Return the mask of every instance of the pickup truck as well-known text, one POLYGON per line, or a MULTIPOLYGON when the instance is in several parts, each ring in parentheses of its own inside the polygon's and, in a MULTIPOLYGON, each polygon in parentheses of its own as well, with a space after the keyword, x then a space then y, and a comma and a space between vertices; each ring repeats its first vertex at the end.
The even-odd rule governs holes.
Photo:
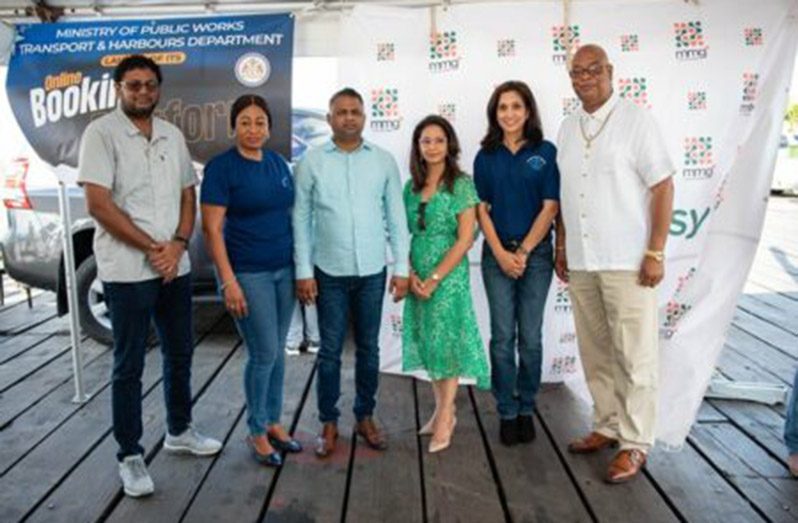
MULTIPOLYGON (((59 210, 57 180, 52 167, 40 159, 31 151, 27 156, 13 160, 6 168, 2 193, 3 203, 7 212, 8 228, 0 246, 7 273, 16 280, 30 286, 53 291, 57 294, 58 313, 63 315, 68 311, 62 243, 63 228, 59 210)), ((76 186, 69 186, 68 191, 72 221, 72 229, 75 257, 80 325, 86 335, 103 343, 112 343, 111 326, 101 283, 97 277, 97 270, 93 250, 94 221, 88 216, 82 189, 76 186)), ((308 147, 319 145, 329 138, 330 132, 323 114, 319 111, 294 109, 292 113, 292 159, 297 160, 308 147)), ((218 301, 212 265, 206 253, 198 222, 188 248, 192 266, 194 296, 196 301, 218 301)), ((194 164, 200 174, 202 166, 194 164)))

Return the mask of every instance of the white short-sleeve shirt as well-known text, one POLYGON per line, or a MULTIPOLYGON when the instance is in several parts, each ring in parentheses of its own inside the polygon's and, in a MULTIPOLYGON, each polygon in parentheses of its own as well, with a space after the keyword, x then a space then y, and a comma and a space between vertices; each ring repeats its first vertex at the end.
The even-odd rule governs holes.
POLYGON ((603 106, 590 115, 582 109, 563 120, 558 137, 558 162, 561 174, 561 210, 566 232, 566 249, 569 269, 587 271, 612 270, 638 270, 648 245, 651 225, 650 200, 650 188, 674 174, 674 168, 654 118, 648 111, 614 94, 603 106), (589 147, 580 127, 580 122, 587 137, 594 137, 589 147))
MULTIPOLYGON (((130 217, 133 222, 156 241, 165 241, 172 238, 179 223, 182 190, 196 184, 196 176, 184 137, 178 127, 158 118, 153 118, 152 137, 148 140, 119 107, 118 108, 91 123, 84 132, 80 146, 78 184, 91 183, 110 189, 114 203, 130 217)), ((121 241, 98 224, 94 236, 94 251, 100 280, 107 282, 135 282, 161 277, 150 264, 145 253, 121 241)), ((189 254, 184 253, 178 268, 178 277, 190 272, 189 254)))

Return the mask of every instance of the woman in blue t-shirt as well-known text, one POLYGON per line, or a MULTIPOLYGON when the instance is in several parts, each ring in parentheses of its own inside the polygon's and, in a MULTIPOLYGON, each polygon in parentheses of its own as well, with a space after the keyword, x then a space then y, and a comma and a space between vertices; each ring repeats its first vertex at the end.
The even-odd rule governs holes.
POLYGON ((482 257, 482 273, 489 305, 491 330, 490 351, 492 388, 500 418, 500 441, 506 445, 532 441, 535 436, 533 417, 536 394, 540 385, 542 358, 542 325, 544 308, 553 272, 553 255, 551 243, 552 223, 559 209, 559 175, 554 144, 544 140, 537 106, 530 88, 521 81, 507 81, 494 90, 487 107, 488 129, 474 163, 474 179, 479 198, 478 219, 485 236, 482 257), (516 330, 518 363, 516 365, 516 330))
POLYGON ((235 320, 248 352, 244 375, 244 384, 248 414, 247 421, 250 434, 247 441, 257 462, 278 467, 282 462, 280 451, 299 452, 303 449, 280 424, 284 373, 284 346, 294 306, 294 280, 292 258, 293 242, 290 213, 294 199, 293 179, 286 161, 277 153, 263 147, 269 137, 272 121, 267 103, 260 96, 247 95, 238 98, 231 107, 230 123, 235 133, 235 146, 214 158, 206 165, 201 188, 201 203, 204 239, 216 269, 225 305, 235 320))

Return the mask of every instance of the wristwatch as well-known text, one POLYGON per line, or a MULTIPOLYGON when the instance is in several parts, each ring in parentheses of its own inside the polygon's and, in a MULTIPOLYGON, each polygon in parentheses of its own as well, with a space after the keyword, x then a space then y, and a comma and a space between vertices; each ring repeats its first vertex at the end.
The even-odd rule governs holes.
POLYGON ((655 261, 662 262, 664 261, 664 252, 660 250, 646 250, 645 252, 645 256, 654 259, 655 261))
POLYGON ((185 249, 188 249, 189 245, 189 239, 186 238, 177 234, 173 235, 172 240, 180 242, 184 244, 185 249))

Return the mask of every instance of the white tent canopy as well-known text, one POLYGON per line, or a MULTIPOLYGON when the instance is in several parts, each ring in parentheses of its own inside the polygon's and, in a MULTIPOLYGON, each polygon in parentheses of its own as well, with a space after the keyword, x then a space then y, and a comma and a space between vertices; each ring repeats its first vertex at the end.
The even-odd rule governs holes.
MULTIPOLYGON (((296 25, 295 44, 295 57, 322 56, 337 56, 340 24, 339 12, 349 10, 358 5, 371 5, 413 7, 417 8, 442 7, 459 4, 513 3, 513 0, 276 0, 57 0, 0 0, 0 65, 6 65, 13 45, 13 23, 35 22, 46 17, 51 12, 60 20, 83 20, 101 17, 106 18, 139 18, 143 15, 153 17, 212 14, 294 12, 303 22, 296 25)), ((545 3, 562 4, 564 19, 572 3, 594 3, 602 0, 537 0, 545 3)), ((698 4, 698 0, 671 0, 676 4, 698 4)), ((653 3, 657 0, 634 0, 638 3, 653 3)))

